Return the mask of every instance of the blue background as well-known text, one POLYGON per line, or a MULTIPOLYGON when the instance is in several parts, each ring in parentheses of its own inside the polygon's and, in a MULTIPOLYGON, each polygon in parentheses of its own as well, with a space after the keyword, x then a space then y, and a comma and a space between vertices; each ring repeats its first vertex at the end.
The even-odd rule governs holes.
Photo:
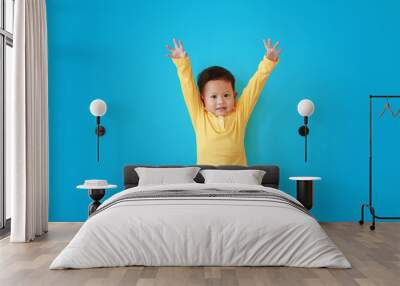
MULTIPOLYGON (((376 1, 210 1, 115 1, 47 0, 49 60, 50 174, 49 221, 84 221, 87 217, 87 206, 90 201, 86 191, 74 189, 85 179, 102 178, 119 185, 119 189, 107 193, 107 197, 122 189, 122 172, 124 164, 194 164, 196 160, 195 137, 181 93, 175 67, 167 57, 166 44, 172 44, 173 37, 183 40, 196 74, 210 65, 220 65, 229 69, 237 78, 237 92, 241 91, 255 70, 265 51, 262 42, 263 37, 271 37, 273 41, 280 40, 282 49, 281 60, 268 82, 247 126, 246 147, 249 164, 278 164, 281 169, 281 189, 295 195, 295 184, 287 177, 301 175, 320 176, 324 179, 316 184, 313 214, 321 221, 355 221, 359 219, 360 205, 368 200, 368 94, 399 94, 400 44, 398 14, 400 7, 399 1, 382 1, 378 6, 376 1), (297 112, 297 103, 305 97, 314 101, 316 109, 310 120, 309 163, 304 163, 304 140, 296 131, 303 121, 297 112), (89 113, 89 103, 98 97, 107 102, 108 110, 101 123, 106 127, 106 134, 101 140, 101 163, 96 162, 95 118, 89 113)), ((374 202, 379 215, 399 215, 400 193, 398 175, 400 118, 378 117, 385 101, 379 100, 374 103, 374 151, 375 185, 374 202)), ((394 110, 400 109, 400 101, 392 100, 394 110)))

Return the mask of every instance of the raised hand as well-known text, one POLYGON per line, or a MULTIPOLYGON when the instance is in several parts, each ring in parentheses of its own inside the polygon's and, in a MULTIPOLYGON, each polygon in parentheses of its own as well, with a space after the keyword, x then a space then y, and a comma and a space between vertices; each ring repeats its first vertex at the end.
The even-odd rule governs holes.
POLYGON ((175 38, 173 38, 174 46, 174 48, 173 48, 168 45, 166 45, 166 48, 172 53, 168 55, 166 55, 170 58, 183 58, 187 56, 187 55, 185 51, 183 46, 183 42, 181 41, 179 41, 179 45, 175 38))
POLYGON ((273 61, 277 61, 278 59, 279 54, 280 54, 282 49, 280 48, 278 51, 277 49, 279 45, 279 41, 277 42, 272 46, 270 37, 269 39, 268 37, 268 43, 264 38, 264 46, 267 51, 266 52, 266 57, 269 59, 273 61))

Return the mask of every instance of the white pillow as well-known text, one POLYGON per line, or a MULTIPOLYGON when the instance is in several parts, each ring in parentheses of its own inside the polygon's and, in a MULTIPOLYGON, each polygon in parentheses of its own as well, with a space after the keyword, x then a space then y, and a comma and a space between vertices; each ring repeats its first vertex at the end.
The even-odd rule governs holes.
POLYGON ((170 168, 160 168, 140 167, 136 167, 135 170, 139 177, 138 186, 153 185, 176 184, 195 183, 194 179, 201 168, 197 167, 192 167, 170 168))
POLYGON ((264 176, 266 172, 262 170, 221 170, 208 169, 200 171, 200 172, 204 178, 206 183, 231 183, 242 184, 257 185, 261 185, 264 176))

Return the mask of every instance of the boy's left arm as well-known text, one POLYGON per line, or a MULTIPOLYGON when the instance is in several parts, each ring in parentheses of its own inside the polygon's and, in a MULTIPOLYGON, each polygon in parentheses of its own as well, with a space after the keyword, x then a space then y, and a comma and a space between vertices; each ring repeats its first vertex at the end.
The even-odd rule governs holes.
POLYGON ((279 42, 277 42, 273 47, 269 38, 267 43, 264 39, 264 46, 267 51, 265 55, 260 63, 256 72, 252 77, 243 91, 238 101, 237 106, 238 111, 245 124, 248 120, 256 104, 264 86, 269 77, 276 65, 279 61, 278 57, 281 52, 281 49, 278 50, 279 42))
POLYGON ((238 101, 237 106, 238 111, 242 119, 247 122, 258 100, 263 88, 265 84, 272 72, 278 62, 273 61, 264 56, 263 60, 260 63, 256 72, 252 77, 243 91, 238 101))

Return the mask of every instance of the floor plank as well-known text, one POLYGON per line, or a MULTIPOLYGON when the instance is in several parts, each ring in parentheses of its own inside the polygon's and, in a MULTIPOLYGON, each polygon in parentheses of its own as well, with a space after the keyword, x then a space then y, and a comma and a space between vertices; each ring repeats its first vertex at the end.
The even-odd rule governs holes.
POLYGON ((370 231, 367 225, 361 226, 356 223, 321 223, 322 227, 343 252, 352 264, 353 269, 316 269, 281 267, 145 267, 141 266, 76 270, 64 270, 50 271, 48 267, 52 261, 81 227, 82 223, 49 223, 49 230, 47 234, 31 243, 10 243, 8 238, 0 240, 0 285, 7 286, 28 285, 32 286, 39 285, 68 285, 97 285, 176 286, 184 285, 205 286, 227 285, 232 286, 296 285, 313 286, 322 285, 375 286, 386 285, 384 286, 400 285, 400 230, 400 223, 378 223, 375 231, 370 231))

